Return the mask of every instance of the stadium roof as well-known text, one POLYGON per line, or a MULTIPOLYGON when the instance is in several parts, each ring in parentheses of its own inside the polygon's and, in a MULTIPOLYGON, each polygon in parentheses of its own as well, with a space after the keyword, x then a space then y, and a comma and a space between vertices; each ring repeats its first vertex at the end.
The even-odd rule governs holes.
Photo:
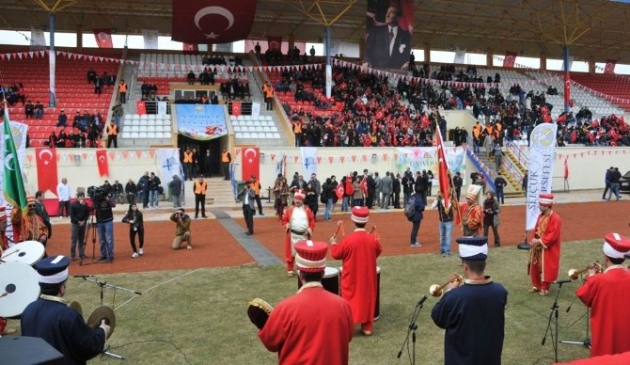
MULTIPOLYGON (((578 59, 604 61, 609 58, 630 64, 630 5, 620 1, 597 0, 415 0, 414 48, 421 48, 428 43, 432 49, 452 50, 457 47, 484 54, 488 49, 498 56, 507 50, 515 51, 524 56, 538 57, 542 52, 551 58, 562 58, 562 46, 569 44, 572 55, 578 59)), ((80 25, 85 33, 94 28, 115 28, 118 33, 140 34, 142 29, 158 29, 161 35, 169 35, 171 30, 172 0, 0 0, 0 29, 27 30, 31 27, 48 26, 48 9, 56 8, 56 31, 76 31, 80 25)), ((334 39, 358 43, 364 35, 365 16, 367 0, 258 0, 256 19, 249 38, 263 39, 270 35, 288 37, 292 35, 296 41, 321 41, 325 34, 325 24, 332 24, 332 35, 334 39)))

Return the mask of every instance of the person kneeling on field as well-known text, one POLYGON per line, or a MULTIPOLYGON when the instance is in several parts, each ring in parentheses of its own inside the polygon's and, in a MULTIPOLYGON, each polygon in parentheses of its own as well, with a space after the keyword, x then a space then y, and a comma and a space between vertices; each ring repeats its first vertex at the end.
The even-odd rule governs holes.
POLYGON ((192 242, 190 228, 191 220, 189 216, 185 212, 183 208, 180 208, 174 213, 170 216, 170 220, 176 223, 176 234, 174 239, 172 243, 172 248, 175 250, 182 248, 184 243, 187 243, 187 249, 190 250, 192 249, 192 242))

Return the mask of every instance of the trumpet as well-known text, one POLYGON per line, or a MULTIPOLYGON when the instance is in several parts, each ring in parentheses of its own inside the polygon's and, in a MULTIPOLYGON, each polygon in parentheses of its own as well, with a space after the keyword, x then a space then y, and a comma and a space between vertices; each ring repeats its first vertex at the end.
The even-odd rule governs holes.
POLYGON ((596 261, 591 264, 586 267, 586 268, 579 270, 574 269, 570 269, 568 272, 568 276, 569 276, 571 280, 576 280, 582 275, 589 270, 594 269, 595 269, 596 273, 598 274, 603 272, 603 268, 601 264, 597 261, 596 261))
POLYGON ((436 297, 440 297, 443 295, 444 289, 447 286, 455 281, 458 285, 458 287, 462 285, 464 280, 463 276, 458 274, 454 274, 454 277, 442 285, 432 284, 429 290, 429 291, 432 296, 436 297))

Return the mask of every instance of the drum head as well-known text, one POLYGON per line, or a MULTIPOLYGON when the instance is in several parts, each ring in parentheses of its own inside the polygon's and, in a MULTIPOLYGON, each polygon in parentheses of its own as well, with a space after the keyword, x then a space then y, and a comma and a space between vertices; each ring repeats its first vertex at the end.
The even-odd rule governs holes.
POLYGON ((101 306, 96 308, 90 315, 86 323, 91 327, 95 329, 99 327, 102 319, 107 319, 110 330, 107 337, 108 339, 112 335, 116 326, 116 318, 113 309, 109 307, 105 306, 101 306))
POLYGON ((1 259, 6 262, 21 262, 31 266, 37 262, 43 257, 45 252, 45 248, 42 243, 35 241, 24 241, 15 245, 4 251, 1 259))
POLYGON ((21 262, 8 262, 0 265, 0 317, 11 318, 20 316, 26 307, 31 303, 38 299, 40 294, 39 277, 35 269, 28 265, 21 262))
POLYGON ((336 268, 330 267, 326 267, 325 270, 323 278, 329 278, 334 277, 339 275, 340 270, 336 268))

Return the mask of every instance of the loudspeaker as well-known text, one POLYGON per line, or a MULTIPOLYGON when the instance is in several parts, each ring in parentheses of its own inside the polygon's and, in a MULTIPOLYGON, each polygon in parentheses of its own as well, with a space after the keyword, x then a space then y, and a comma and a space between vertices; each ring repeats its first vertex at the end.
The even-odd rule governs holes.
POLYGON ((2 363, 17 365, 33 365, 37 364, 54 365, 63 365, 64 357, 61 353, 42 339, 33 337, 19 336, 6 336, 0 338, 0 354, 2 354, 2 363))

